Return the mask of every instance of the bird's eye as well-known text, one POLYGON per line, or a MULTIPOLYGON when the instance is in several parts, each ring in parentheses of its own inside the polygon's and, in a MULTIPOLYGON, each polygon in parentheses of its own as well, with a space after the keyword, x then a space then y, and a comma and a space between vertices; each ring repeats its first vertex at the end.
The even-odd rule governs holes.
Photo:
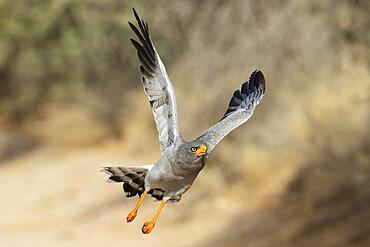
POLYGON ((197 150, 197 148, 195 147, 191 147, 191 151, 194 152, 198 151, 197 150))

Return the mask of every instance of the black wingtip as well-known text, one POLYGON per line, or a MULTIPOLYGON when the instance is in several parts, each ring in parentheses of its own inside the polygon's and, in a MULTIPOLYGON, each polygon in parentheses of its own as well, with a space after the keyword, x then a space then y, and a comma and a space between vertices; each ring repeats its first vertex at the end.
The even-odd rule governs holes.
POLYGON ((139 47, 141 47, 141 45, 135 40, 131 38, 130 39, 131 42, 138 51, 139 47))
POLYGON ((220 121, 225 118, 233 112, 241 108, 245 109, 249 108, 252 104, 258 104, 262 97, 265 91, 266 86, 265 83, 265 78, 263 74, 260 70, 255 70, 250 76, 248 81, 243 83, 240 90, 236 90, 233 95, 229 103, 229 107, 220 121))
POLYGON ((136 18, 136 16, 138 16, 137 12, 134 7, 133 9, 132 7, 133 12, 136 18))
POLYGON ((249 81, 258 88, 260 88, 265 92, 266 87, 265 82, 265 78, 261 70, 255 70, 251 75, 249 81))
POLYGON ((140 23, 140 18, 138 14, 134 8, 132 8, 133 10, 134 15, 138 23, 140 23))
POLYGON ((129 21, 128 23, 131 28, 131 29, 135 31, 134 29, 136 28, 134 24, 133 23, 129 21))

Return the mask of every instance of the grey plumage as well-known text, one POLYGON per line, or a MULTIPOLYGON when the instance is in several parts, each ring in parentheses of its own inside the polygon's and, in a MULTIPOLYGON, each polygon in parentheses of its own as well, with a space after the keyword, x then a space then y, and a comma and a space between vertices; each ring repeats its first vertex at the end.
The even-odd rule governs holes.
POLYGON ((221 120, 216 124, 203 133, 200 137, 197 138, 198 141, 205 143, 209 151, 210 152, 226 135, 239 126, 244 123, 252 116, 256 106, 257 106, 262 99, 265 92, 265 80, 264 76, 262 72, 257 70, 252 73, 248 81, 242 84, 241 90, 236 90, 233 95, 230 101, 229 106, 227 110, 221 120))
POLYGON ((147 23, 140 19, 134 9, 134 13, 138 28, 134 24, 129 23, 139 41, 130 40, 136 49, 140 63, 141 81, 151 106, 159 136, 161 155, 160 159, 151 167, 106 167, 102 169, 109 175, 109 181, 122 182, 127 196, 141 195, 144 190, 159 200, 175 202, 180 200, 183 193, 188 190, 206 163, 209 154, 214 148, 226 135, 249 119, 265 93, 265 78, 261 71, 254 71, 248 81, 242 84, 241 89, 235 91, 231 99, 227 110, 221 120, 193 141, 188 142, 183 139, 179 130, 177 109, 174 90, 166 72, 165 68, 151 40, 147 23))
POLYGON ((129 24, 139 40, 139 43, 133 39, 130 40, 136 49, 138 57, 141 63, 140 67, 141 75, 141 80, 146 94, 151 105, 154 118, 159 136, 160 148, 162 152, 175 142, 181 140, 178 123, 178 116, 174 91, 171 81, 170 81, 165 68, 151 40, 147 23, 140 19, 135 10, 133 11, 139 28, 129 22, 129 24))

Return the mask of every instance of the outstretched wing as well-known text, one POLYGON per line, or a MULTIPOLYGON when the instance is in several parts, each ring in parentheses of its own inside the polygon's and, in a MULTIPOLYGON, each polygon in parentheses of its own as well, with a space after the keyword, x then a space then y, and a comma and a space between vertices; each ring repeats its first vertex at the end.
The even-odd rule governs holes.
POLYGON ((206 144, 208 152, 211 152, 214 147, 229 133, 236 128, 247 121, 252 115, 256 106, 258 105, 262 98, 265 92, 265 79, 263 73, 260 71, 254 71, 247 82, 243 83, 241 89, 234 92, 233 96, 230 101, 227 111, 219 122, 210 128, 200 136, 197 140, 206 144))
POLYGON ((128 23, 139 39, 139 42, 133 39, 130 40, 136 49, 138 57, 141 63, 140 67, 141 75, 141 80, 146 94, 151 105, 153 114, 159 136, 160 148, 162 152, 173 143, 176 142, 180 135, 178 124, 178 115, 176 105, 175 95, 173 87, 166 72, 165 68, 151 40, 149 32, 148 24, 141 20, 135 10, 133 9, 138 26, 138 28, 130 22, 128 23))

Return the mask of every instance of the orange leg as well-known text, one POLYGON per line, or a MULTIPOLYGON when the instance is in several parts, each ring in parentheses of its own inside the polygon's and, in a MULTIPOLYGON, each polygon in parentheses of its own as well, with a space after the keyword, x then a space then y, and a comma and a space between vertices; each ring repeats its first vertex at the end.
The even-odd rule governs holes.
POLYGON ((142 232, 145 234, 147 234, 151 232, 155 225, 157 219, 162 209, 166 202, 162 201, 161 202, 161 203, 155 215, 151 221, 149 221, 145 222, 142 228, 142 232))
POLYGON ((132 222, 135 218, 137 214, 137 212, 144 199, 147 194, 147 191, 144 191, 141 195, 141 196, 134 209, 130 211, 130 212, 127 216, 127 218, 126 216, 127 223, 132 222))

